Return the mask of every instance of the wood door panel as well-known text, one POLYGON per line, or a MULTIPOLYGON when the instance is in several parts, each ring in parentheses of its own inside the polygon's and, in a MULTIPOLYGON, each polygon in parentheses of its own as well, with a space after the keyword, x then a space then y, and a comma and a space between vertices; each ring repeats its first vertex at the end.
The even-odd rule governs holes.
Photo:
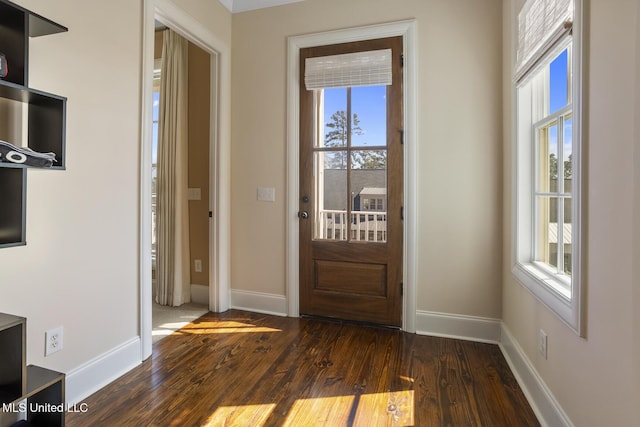
POLYGON ((312 259, 337 260, 347 262, 360 262, 381 264, 388 262, 389 254, 386 245, 366 244, 359 243, 333 242, 314 242, 313 246, 312 255, 312 259))
POLYGON ((322 260, 315 260, 315 283, 314 290, 354 295, 386 297, 387 293, 387 269, 385 264, 378 264, 328 261, 322 260))
POLYGON ((307 313, 316 316, 331 318, 350 320, 360 322, 392 326, 400 326, 388 321, 396 314, 391 310, 387 299, 382 297, 357 295, 341 294, 319 291, 313 291, 313 297, 310 301, 307 313))

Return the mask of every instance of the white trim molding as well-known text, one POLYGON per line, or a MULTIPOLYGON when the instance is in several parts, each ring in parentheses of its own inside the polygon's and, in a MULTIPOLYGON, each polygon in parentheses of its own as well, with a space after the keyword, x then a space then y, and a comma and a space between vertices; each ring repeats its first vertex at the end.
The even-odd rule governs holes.
POLYGON ((403 330, 415 333, 416 299, 417 221, 417 157, 417 72, 417 24, 414 19, 396 22, 379 24, 362 27, 289 37, 288 41, 287 90, 287 195, 286 218, 287 227, 286 248, 286 280, 288 316, 299 317, 299 220, 297 215, 299 204, 299 52, 302 48, 388 37, 403 36, 404 63, 403 84, 404 132, 404 245, 403 277, 404 288, 403 307, 403 330))
POLYGON ((84 399, 123 375, 140 364, 140 338, 136 337, 93 359, 74 369, 66 374, 65 385, 66 400, 68 404, 73 405, 80 403, 84 399))
POLYGON ((533 410, 542 426, 557 427, 573 427, 573 424, 543 380, 542 379, 518 343, 513 337, 504 323, 502 323, 501 333, 500 348, 510 368, 533 410))
POLYGON ((232 289, 230 294, 231 302, 231 308, 279 316, 287 317, 287 300, 285 296, 273 294, 240 290, 232 289))
POLYGON ((225 6, 229 11, 233 13, 237 13, 260 9, 279 6, 303 1, 305 0, 219 0, 221 4, 225 6))
POLYGON ((424 311, 418 311, 416 317, 416 333, 420 335, 425 335, 496 344, 500 342, 501 332, 501 320, 474 316, 458 315, 444 313, 424 311))

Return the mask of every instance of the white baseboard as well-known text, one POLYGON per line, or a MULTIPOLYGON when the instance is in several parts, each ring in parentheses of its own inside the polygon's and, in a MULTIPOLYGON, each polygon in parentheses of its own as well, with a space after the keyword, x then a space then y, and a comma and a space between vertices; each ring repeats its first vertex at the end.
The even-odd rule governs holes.
POLYGON ((537 417, 542 426, 557 427, 573 427, 573 424, 538 373, 520 346, 503 323, 502 326, 500 346, 502 352, 506 360, 537 417))
POLYGON ((231 289, 230 296, 231 301, 230 306, 231 308, 281 316, 287 316, 287 300, 285 296, 279 295, 231 289))
POLYGON ((209 306, 209 286, 205 285, 201 285, 191 284, 190 286, 191 298, 191 302, 204 305, 209 306))
POLYGON ((417 334, 459 339, 482 342, 494 343, 496 344, 500 342, 501 332, 501 320, 497 319, 432 312, 418 310, 416 313, 416 332, 417 334))
POLYGON ((141 363, 141 343, 139 337, 136 337, 91 360, 66 374, 65 387, 66 402, 71 405, 81 403, 81 401, 129 371, 141 363))

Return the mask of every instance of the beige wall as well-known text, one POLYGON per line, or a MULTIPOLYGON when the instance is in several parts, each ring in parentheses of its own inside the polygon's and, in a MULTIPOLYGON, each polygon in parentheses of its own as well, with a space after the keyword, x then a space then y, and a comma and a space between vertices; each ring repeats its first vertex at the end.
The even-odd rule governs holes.
POLYGON ((497 0, 408 0, 404 1, 380 0, 308 0, 285 6, 233 15, 232 146, 232 286, 236 289, 285 295, 286 48, 287 36, 414 18, 418 27, 418 194, 418 309, 497 318, 501 316, 501 155, 501 2, 497 0), (255 201, 257 186, 276 187, 276 203, 267 203, 255 201))
POLYGON ((188 172, 188 184, 190 188, 201 188, 201 200, 189 200, 189 221, 191 272, 191 284, 209 285, 209 178, 210 110, 209 106, 210 90, 210 69, 211 55, 190 42, 189 47, 189 69, 188 73, 189 83, 189 98, 188 131, 189 135, 188 172), (202 272, 196 272, 194 262, 197 258, 202 261, 202 272))
MULTIPOLYGON (((28 362, 67 372, 83 366, 97 357, 117 349, 139 336, 139 190, 142 35, 142 1, 118 0, 107 2, 16 0, 18 4, 68 27, 68 33, 30 39, 30 83, 32 87, 68 97, 66 150, 67 169, 63 171, 30 170, 28 174, 26 246, 1 249, 0 254, 0 311, 28 317, 27 344, 28 362), (64 349, 44 359, 44 331, 57 326, 64 326, 64 349)), ((230 42, 231 15, 222 5, 206 0, 188 0, 179 3, 220 39, 230 42)))
MULTIPOLYGON (((638 172, 633 160, 637 153, 638 130, 634 125, 638 103, 637 91, 638 77, 637 46, 638 4, 629 0, 585 0, 588 11, 586 52, 587 62, 584 86, 587 95, 584 121, 586 158, 586 253, 585 274, 587 290, 587 338, 579 338, 555 316, 514 280, 510 272, 511 236, 508 220, 504 226, 504 253, 503 317, 505 323, 575 426, 636 425, 638 420, 631 415, 640 402, 637 395, 633 398, 633 371, 638 369, 638 271, 637 267, 638 243, 635 243, 635 271, 632 230, 638 231, 638 172), (537 338, 540 327, 548 333, 548 360, 541 359, 537 350, 537 338), (636 216, 632 214, 635 194, 636 216), (634 354, 633 333, 636 339, 634 354)), ((511 194, 514 177, 511 165, 512 146, 511 131, 512 116, 511 87, 509 79, 504 79, 505 116, 504 175, 504 218, 511 218, 511 194)), ((505 39, 511 32, 508 18, 511 13, 510 0, 505 0, 505 39)), ((508 43, 505 43, 504 74, 509 76, 511 60, 508 43)))
POLYGON ((141 2, 126 0, 103 2, 20 0, 19 4, 68 27, 70 32, 30 39, 30 86, 68 97, 66 131, 66 171, 28 170, 26 246, 0 250, 0 311, 28 317, 27 361, 67 372, 137 336, 139 312, 138 255, 138 178, 140 133, 141 2), (44 359, 44 331, 57 326, 64 326, 64 349, 44 359))
MULTIPOLYGON (((632 358, 635 362, 633 367, 634 371, 633 380, 634 382, 633 399, 632 403, 635 410, 634 420, 640 419, 640 362, 640 319, 640 261, 640 219, 640 184, 640 144, 637 143, 640 141, 640 83, 636 77, 635 86, 635 131, 634 182, 634 230, 633 236, 634 250, 633 254, 634 266, 632 287, 633 291, 633 304, 632 308, 633 316, 632 323, 633 341, 634 345, 632 358)), ((640 72, 640 23, 640 6, 636 6, 636 44, 635 48, 636 56, 636 75, 640 72)))

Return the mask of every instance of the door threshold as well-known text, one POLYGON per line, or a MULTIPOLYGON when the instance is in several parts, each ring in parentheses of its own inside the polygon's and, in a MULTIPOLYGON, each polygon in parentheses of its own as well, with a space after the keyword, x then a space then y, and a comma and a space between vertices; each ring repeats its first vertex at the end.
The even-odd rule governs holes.
POLYGON ((323 321, 340 324, 359 326, 384 329, 402 331, 401 327, 392 325, 388 325, 371 322, 344 319, 333 317, 316 315, 306 314, 300 314, 300 318, 323 321))

